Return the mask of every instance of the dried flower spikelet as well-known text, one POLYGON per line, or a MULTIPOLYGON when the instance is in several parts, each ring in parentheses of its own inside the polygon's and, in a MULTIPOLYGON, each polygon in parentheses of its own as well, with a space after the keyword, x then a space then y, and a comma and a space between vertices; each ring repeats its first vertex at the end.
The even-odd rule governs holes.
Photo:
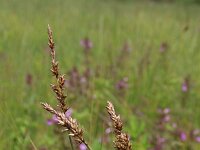
POLYGON ((83 137, 83 131, 79 126, 76 120, 65 114, 67 112, 68 108, 65 102, 66 97, 64 94, 64 87, 65 79, 63 74, 62 76, 59 72, 58 62, 56 61, 55 56, 55 44, 54 44, 52 31, 49 25, 48 26, 48 44, 50 49, 51 61, 51 71, 54 77, 55 75, 56 79, 56 84, 51 84, 51 87, 54 93, 56 94, 59 105, 60 110, 58 111, 52 108, 49 104, 45 103, 41 103, 44 109, 53 114, 56 116, 56 123, 57 123, 64 127, 68 132, 69 130, 69 135, 72 136, 75 141, 76 141, 78 145, 83 144, 88 148, 86 149, 90 150, 90 149, 88 145, 85 141, 83 137))
POLYGON ((109 104, 107 106, 107 110, 109 114, 111 119, 113 122, 114 130, 115 134, 120 134, 122 130, 123 124, 119 115, 118 116, 115 114, 115 110, 113 104, 110 102, 106 103, 109 104))
POLYGON ((115 138, 116 138, 114 142, 115 148, 118 150, 131 150, 131 145, 129 137, 127 134, 122 132, 123 126, 123 124, 119 115, 116 115, 114 107, 112 103, 108 101, 107 103, 107 107, 106 107, 111 119, 113 123, 114 132, 115 134, 115 138))
POLYGON ((64 94, 64 86, 65 80, 64 76, 66 75, 60 75, 59 70, 58 63, 55 58, 55 44, 53 38, 53 34, 51 29, 49 25, 48 26, 48 44, 50 49, 51 61, 51 71, 54 77, 55 76, 57 80, 57 81, 56 85, 52 84, 51 85, 52 89, 56 95, 57 97, 58 103, 59 101, 59 107, 63 110, 61 111, 66 112, 68 109, 65 103, 66 96, 64 94))
POLYGON ((66 117, 66 115, 62 112, 57 111, 48 104, 46 103, 41 103, 44 109, 53 114, 56 115, 58 124, 59 124, 64 127, 69 131, 69 135, 73 137, 75 141, 79 144, 83 143, 88 147, 89 147, 87 143, 85 141, 83 137, 83 131, 79 126, 76 120, 70 117, 66 117))
POLYGON ((55 57, 55 51, 54 47, 55 49, 55 44, 53 38, 53 34, 51 29, 49 25, 48 26, 48 44, 49 46, 52 59, 52 66, 51 70, 54 76, 55 74, 56 78, 57 78, 59 74, 58 69, 58 62, 56 62, 55 57))

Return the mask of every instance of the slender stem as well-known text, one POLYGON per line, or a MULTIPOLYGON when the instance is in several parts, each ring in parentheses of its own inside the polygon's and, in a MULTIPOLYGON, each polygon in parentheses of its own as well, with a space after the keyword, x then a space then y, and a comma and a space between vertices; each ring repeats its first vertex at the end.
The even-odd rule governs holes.
POLYGON ((92 150, 91 149, 87 143, 84 143, 88 149, 88 150, 92 150))
POLYGON ((71 136, 69 134, 69 139, 72 150, 74 150, 74 148, 71 136))

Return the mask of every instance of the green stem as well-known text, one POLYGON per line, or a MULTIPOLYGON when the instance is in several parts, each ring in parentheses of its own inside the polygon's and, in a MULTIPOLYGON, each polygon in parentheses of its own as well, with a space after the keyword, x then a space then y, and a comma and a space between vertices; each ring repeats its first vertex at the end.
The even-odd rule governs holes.
POLYGON ((72 150, 74 150, 74 148, 71 136, 69 134, 69 139, 72 150))

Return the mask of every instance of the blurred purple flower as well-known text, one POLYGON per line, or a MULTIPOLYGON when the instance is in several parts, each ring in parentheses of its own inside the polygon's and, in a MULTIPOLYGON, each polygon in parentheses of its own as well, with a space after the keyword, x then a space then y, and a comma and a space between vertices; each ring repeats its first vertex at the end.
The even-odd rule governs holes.
POLYGON ((84 76, 81 76, 80 79, 80 83, 84 84, 85 82, 86 84, 87 80, 84 76))
POLYGON ((85 38, 80 41, 80 44, 84 49, 87 54, 92 47, 93 47, 93 43, 88 39, 90 38, 85 37, 87 38, 85 38))
POLYGON ((53 119, 48 119, 47 121, 47 125, 49 125, 49 126, 53 124, 54 124, 52 120, 53 119))
POLYGON ((200 130, 196 129, 194 131, 193 129, 190 133, 190 136, 193 137, 200 135, 200 130))
POLYGON ((32 76, 29 72, 26 76, 26 84, 30 86, 32 85, 32 76))
POLYGON ((116 87, 117 90, 127 89, 128 87, 128 78, 126 77, 121 80, 117 82, 116 87))
POLYGON ((166 125, 170 123, 171 119, 170 110, 170 108, 165 108, 161 109, 162 108, 158 109, 159 116, 159 120, 157 124, 157 128, 159 132, 162 132, 166 131, 166 125))
POLYGON ((87 150, 87 146, 83 143, 82 142, 79 146, 79 149, 82 150, 87 150))
POLYGON ((182 141, 186 141, 187 140, 187 136, 185 132, 181 131, 183 132, 180 132, 180 140, 182 141))
POLYGON ((177 128, 177 124, 176 123, 172 123, 172 126, 175 130, 177 128))
POLYGON ((166 143, 166 139, 165 138, 160 136, 161 135, 157 135, 157 136, 153 138, 151 143, 153 144, 153 148, 150 150, 163 150, 164 144, 166 143))
POLYGON ((165 42, 163 42, 160 47, 160 51, 161 53, 165 52, 168 48, 169 47, 167 43, 165 42))
POLYGON ((184 93, 189 91, 189 77, 186 77, 183 82, 182 84, 182 88, 181 86, 182 89, 182 93, 183 91, 184 93))
MULTIPOLYGON (((53 115, 52 118, 47 120, 47 125, 51 125, 59 123, 58 122, 58 120, 56 115, 53 115)), ((70 107, 65 113, 66 118, 67 117, 71 117, 71 115, 73 111, 70 107)))
POLYGON ((200 130, 199 129, 195 129, 194 131, 193 129, 193 134, 196 135, 200 134, 200 130))
POLYGON ((112 129, 111 128, 107 128, 105 131, 106 135, 107 134, 111 133, 112 129))
POLYGON ((66 118, 67 117, 71 117, 73 111, 70 107, 65 113, 66 118))
POLYGON ((166 142, 166 139, 162 137, 158 137, 157 142, 158 144, 162 144, 166 142))
POLYGON ((197 136, 195 139, 196 142, 200 143, 200 136, 197 136))
POLYGON ((190 137, 195 141, 199 143, 200 143, 200 130, 196 129, 194 131, 193 129, 190 133, 190 137))
POLYGON ((188 85, 184 82, 182 85, 182 90, 183 92, 187 92, 188 90, 188 85))
POLYGON ((170 113, 170 108, 166 108, 162 109, 159 109, 158 111, 160 114, 160 120, 161 126, 164 122, 165 123, 169 122, 171 118, 170 113))
POLYGON ((169 122, 171 118, 170 115, 167 115, 163 117, 163 122, 169 122))
POLYGON ((56 124, 58 121, 57 117, 55 116, 57 115, 53 115, 52 118, 47 120, 47 125, 49 125, 56 124))
POLYGON ((163 111, 164 114, 168 114, 170 112, 170 108, 165 108, 163 111))

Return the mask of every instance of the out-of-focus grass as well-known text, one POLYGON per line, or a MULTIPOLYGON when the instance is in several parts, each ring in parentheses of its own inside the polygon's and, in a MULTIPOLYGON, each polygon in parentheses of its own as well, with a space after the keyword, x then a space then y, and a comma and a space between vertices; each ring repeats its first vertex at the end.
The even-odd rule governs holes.
MULTIPOLYGON (((125 125, 133 137, 139 126, 143 126, 139 138, 134 140, 134 145, 135 149, 146 149, 147 145, 146 141, 158 107, 170 107, 177 122, 187 129, 200 127, 200 100, 200 76, 199 64, 200 56, 200 6, 162 3, 139 3, 127 1, 110 1, 80 0, 74 1, 70 0, 64 1, 59 0, 55 1, 40 0, 24 1, 26 0, 16 1, 12 0, 4 1, 1 0, 0 11, 0 66, 1 70, 0 77, 0 123, 1 127, 0 134, 0 149, 27 149, 27 146, 34 145, 38 148, 43 147, 47 147, 50 149, 56 149, 58 138, 55 137, 52 131, 52 126, 47 128, 45 123, 46 113, 40 108, 40 101, 47 101, 52 104, 55 100, 49 86, 51 80, 51 76, 49 72, 50 65, 49 55, 46 50, 47 48, 47 37, 46 28, 48 23, 52 26, 56 43, 57 55, 61 68, 62 72, 66 72, 74 65, 83 68, 82 64, 84 57, 79 41, 86 36, 92 40, 94 46, 91 53, 93 58, 91 66, 96 67, 98 64, 102 69, 102 74, 106 74, 106 68, 111 61, 117 57, 123 44, 127 41, 131 44, 133 49, 129 57, 123 70, 118 70, 118 77, 119 79, 125 76, 129 77, 129 88, 128 93, 124 100, 124 104, 120 104, 119 99, 114 93, 114 80, 101 78, 95 80, 96 86, 94 92, 96 96, 96 100, 92 102, 88 100, 80 98, 73 102, 69 101, 74 109, 82 115, 75 113, 81 123, 87 130, 91 131, 88 126, 88 121, 92 127, 92 133, 87 133, 95 135, 96 126, 92 126, 90 117, 91 106, 95 108, 98 107, 99 113, 106 114, 103 107, 108 99, 112 99, 118 110, 126 122, 125 125), (192 86, 184 108, 181 105, 181 84, 186 75, 190 75, 192 86), (150 64, 146 66, 142 76, 138 74, 138 69, 142 61, 148 53, 150 64), (170 45, 165 57, 159 52, 160 44, 166 42, 170 45), (27 73, 33 74, 33 85, 30 87, 26 85, 25 80, 27 73), (134 114, 130 114, 130 112, 140 111, 144 114, 141 118, 134 114), (188 26, 188 31, 183 31, 186 26, 188 26), (130 128, 131 124, 135 124, 135 127, 130 128)), ((98 141, 98 135, 94 138, 87 138, 94 143, 98 141)), ((96 113, 91 117, 95 118, 96 113)))

